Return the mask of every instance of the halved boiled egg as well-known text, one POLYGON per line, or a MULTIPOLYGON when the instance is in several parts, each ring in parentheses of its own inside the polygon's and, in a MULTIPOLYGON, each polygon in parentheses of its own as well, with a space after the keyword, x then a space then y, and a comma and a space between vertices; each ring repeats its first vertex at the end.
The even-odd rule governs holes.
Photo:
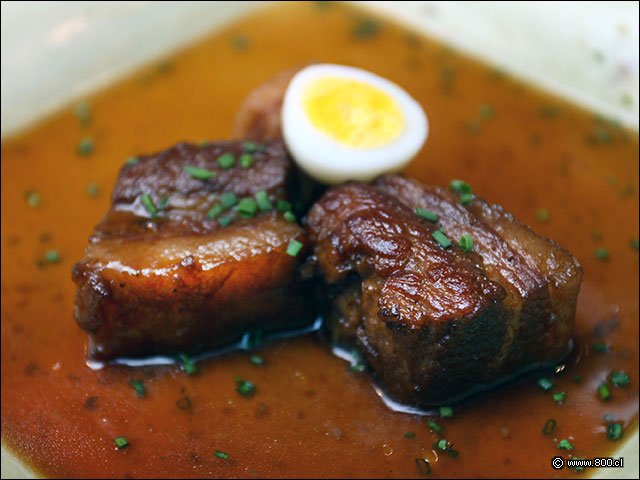
POLYGON ((300 70, 291 80, 286 91, 281 114, 283 136, 288 149, 295 160, 306 172, 316 179, 329 184, 335 184, 349 180, 370 181, 382 173, 399 171, 415 156, 425 142, 428 132, 427 118, 421 106, 404 90, 393 82, 367 71, 353 67, 331 64, 316 64, 300 70))

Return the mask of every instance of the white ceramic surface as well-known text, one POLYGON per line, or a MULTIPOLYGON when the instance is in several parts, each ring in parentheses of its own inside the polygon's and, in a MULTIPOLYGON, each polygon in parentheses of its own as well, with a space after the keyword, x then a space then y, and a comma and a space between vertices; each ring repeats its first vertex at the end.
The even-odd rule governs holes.
MULTIPOLYGON (((74 100, 102 88, 136 68, 191 43, 251 10, 266 6, 268 2, 1 2, 1 129, 3 138, 21 129, 74 100)), ((638 95, 638 2, 422 2, 386 1, 382 2, 356 2, 449 43, 534 84, 638 129, 638 95)), ((638 433, 630 437, 618 453, 625 456, 625 470, 601 470, 597 476, 638 478, 638 433)), ((2 446, 2 478, 33 478, 33 474, 2 446)))

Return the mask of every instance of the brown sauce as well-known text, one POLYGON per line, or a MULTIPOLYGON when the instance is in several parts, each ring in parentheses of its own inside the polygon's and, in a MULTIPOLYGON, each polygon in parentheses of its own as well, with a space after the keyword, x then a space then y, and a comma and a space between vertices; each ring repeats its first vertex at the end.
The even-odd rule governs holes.
POLYGON ((292 3, 253 15, 172 57, 169 64, 153 65, 90 99, 91 122, 82 127, 69 108, 2 144, 2 438, 42 475, 84 477, 420 477, 416 458, 428 459, 432 477, 574 476, 573 470, 552 470, 550 460, 557 455, 590 458, 611 453, 638 428, 638 136, 608 121, 525 86, 440 44, 385 22, 362 22, 361 15, 341 5, 318 6, 312 3, 292 3), (365 375, 347 371, 346 367, 315 334, 274 342, 257 352, 266 361, 260 367, 249 362, 250 353, 238 352, 204 361, 198 375, 188 375, 173 366, 133 368, 115 365, 95 372, 85 365, 86 336, 73 321, 74 286, 69 276, 72 263, 81 258, 89 234, 109 206, 109 194, 118 170, 127 157, 166 148, 179 141, 228 138, 236 111, 248 91, 283 69, 315 60, 359 66, 391 79, 405 88, 425 107, 431 125, 428 144, 405 172, 421 181, 445 185, 453 178, 465 178, 479 195, 504 206, 527 224, 571 250, 585 269, 576 322, 573 350, 560 374, 544 373, 557 385, 548 393, 537 387, 538 375, 524 377, 454 408, 453 418, 425 417, 390 411, 379 399, 365 375), (608 384, 613 398, 604 402, 597 389, 613 370, 628 372, 631 384, 625 389, 608 384), (258 390, 248 399, 235 392, 235 376, 252 381, 258 390), (606 414, 623 424, 623 440, 608 440, 606 414), (453 442, 460 455, 454 458, 432 447, 440 437, 453 442), (86 135, 94 139, 94 152, 85 156, 76 153, 77 143, 86 135), (129 381, 143 380, 147 396, 139 398, 129 381), (555 432, 546 436, 541 431, 550 417, 556 420, 555 432), (52 248, 60 253, 60 262, 41 261, 52 248), (42 204, 30 207, 27 195, 36 190, 42 204), (440 436, 426 425, 431 418, 445 429, 440 436), (113 443, 123 435, 131 445, 119 451, 113 443), (576 447, 568 452, 557 447, 564 438, 576 447), (95 197, 86 193, 87 185, 95 183, 100 191, 95 197), (605 246, 609 258, 596 259, 595 250, 605 246), (552 393, 567 392, 564 402, 554 402, 552 393), (598 343, 609 345, 608 352, 593 350, 598 343), (215 450, 229 454, 227 459, 216 457, 215 450))

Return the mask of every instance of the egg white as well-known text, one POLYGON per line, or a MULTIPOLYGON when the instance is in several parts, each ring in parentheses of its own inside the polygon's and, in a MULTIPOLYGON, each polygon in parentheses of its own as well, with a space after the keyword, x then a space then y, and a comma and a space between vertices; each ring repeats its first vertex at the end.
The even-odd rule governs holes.
POLYGON ((399 171, 415 156, 425 142, 428 135, 428 121, 422 107, 404 90, 393 82, 370 72, 353 67, 333 64, 315 64, 301 70, 292 78, 285 93, 281 115, 282 129, 285 143, 292 156, 302 169, 314 178, 324 183, 335 184, 350 180, 370 181, 383 173, 399 171), (312 123, 304 108, 303 94, 307 85, 314 80, 327 77, 338 77, 366 83, 381 90, 394 99, 403 114, 405 127, 399 137, 381 146, 365 149, 352 147, 338 142, 317 129, 312 123))

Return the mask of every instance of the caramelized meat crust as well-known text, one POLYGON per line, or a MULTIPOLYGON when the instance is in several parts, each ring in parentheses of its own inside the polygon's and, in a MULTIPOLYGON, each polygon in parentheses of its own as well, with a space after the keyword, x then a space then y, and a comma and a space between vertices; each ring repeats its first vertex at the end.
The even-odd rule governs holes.
POLYGON ((84 258, 73 267, 73 278, 78 287, 75 304, 75 318, 80 326, 90 334, 89 355, 92 359, 107 360, 117 356, 127 357, 197 351, 226 344, 250 328, 277 329, 300 325, 311 319, 311 310, 298 269, 299 261, 305 256, 306 234, 300 226, 287 220, 274 208, 250 216, 240 211, 237 204, 211 218, 206 214, 233 193, 240 201, 264 190, 272 205, 287 199, 288 183, 292 166, 280 141, 268 142, 261 151, 252 153, 253 163, 248 169, 237 162, 229 168, 222 168, 216 159, 227 152, 237 159, 246 150, 240 142, 223 142, 200 147, 185 142, 153 155, 140 157, 137 164, 123 166, 113 191, 111 207, 90 238, 84 258), (200 168, 216 174, 212 178, 198 179, 184 170, 185 166, 200 168), (303 243, 303 248, 295 258, 285 252, 293 239, 303 243), (230 217, 231 223, 223 228, 219 217, 230 217))
POLYGON ((499 284, 487 278, 479 257, 467 254, 455 245, 445 249, 432 236, 438 227, 421 219, 398 201, 374 187, 352 183, 330 190, 314 205, 308 216, 309 234, 320 269, 327 283, 337 285, 330 322, 335 340, 347 344, 357 344, 383 387, 395 398, 406 403, 425 405, 460 394, 462 389, 491 379, 492 375, 486 368, 499 351, 506 324, 505 291, 499 284))
POLYGON ((326 193, 308 214, 309 234, 319 268, 326 282, 332 285, 330 321, 334 340, 346 346, 357 346, 369 364, 381 387, 396 400, 418 406, 427 406, 452 401, 540 363, 557 361, 567 354, 582 271, 572 255, 551 241, 537 235, 498 206, 489 205, 475 197, 471 207, 461 206, 458 194, 395 176, 379 178, 375 186, 351 184, 338 187, 326 193), (472 252, 462 252, 456 241, 466 232, 472 235, 475 244, 472 252), (442 228, 452 242, 451 247, 444 248, 433 239, 433 231, 442 228), (424 220, 414 213, 416 206, 430 210, 439 215, 437 223, 424 220))

